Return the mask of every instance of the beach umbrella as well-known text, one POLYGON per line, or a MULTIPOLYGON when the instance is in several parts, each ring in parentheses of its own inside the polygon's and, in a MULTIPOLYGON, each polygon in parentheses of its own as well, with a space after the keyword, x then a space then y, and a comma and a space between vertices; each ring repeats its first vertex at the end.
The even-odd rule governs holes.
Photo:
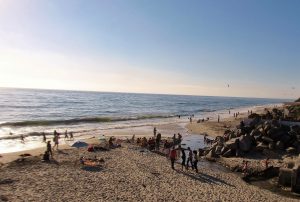
POLYGON ((81 141, 77 141, 70 146, 73 147, 80 149, 79 148, 83 147, 87 147, 89 145, 85 142, 81 141))

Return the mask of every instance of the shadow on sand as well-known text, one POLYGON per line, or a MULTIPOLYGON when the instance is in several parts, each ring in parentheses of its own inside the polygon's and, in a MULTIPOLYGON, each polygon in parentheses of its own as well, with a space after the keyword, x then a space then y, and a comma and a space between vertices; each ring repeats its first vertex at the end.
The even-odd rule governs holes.
POLYGON ((185 172, 180 170, 177 170, 175 171, 181 174, 185 175, 195 180, 197 180, 204 183, 214 184, 217 185, 224 184, 231 187, 236 187, 228 183, 223 180, 220 179, 213 176, 207 175, 209 174, 199 173, 201 172, 193 174, 185 172))

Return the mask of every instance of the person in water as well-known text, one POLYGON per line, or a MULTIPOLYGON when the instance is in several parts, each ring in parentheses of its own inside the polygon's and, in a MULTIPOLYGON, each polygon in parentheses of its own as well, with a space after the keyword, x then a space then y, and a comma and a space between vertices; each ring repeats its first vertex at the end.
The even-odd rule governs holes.
POLYGON ((25 139, 24 135, 22 135, 20 136, 21 142, 21 143, 25 144, 25 139))
POLYGON ((42 134, 43 138, 43 142, 47 143, 46 142, 46 136, 44 132, 42 134))
POLYGON ((173 146, 170 153, 171 166, 174 171, 175 167, 174 166, 177 155, 177 152, 174 146, 173 146))

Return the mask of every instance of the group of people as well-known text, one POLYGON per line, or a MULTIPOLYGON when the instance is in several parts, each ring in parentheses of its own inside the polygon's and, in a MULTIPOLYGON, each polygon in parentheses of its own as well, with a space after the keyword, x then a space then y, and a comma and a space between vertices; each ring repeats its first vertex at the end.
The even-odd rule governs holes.
POLYGON ((180 151, 181 155, 181 162, 182 170, 185 168, 187 171, 189 168, 190 167, 198 173, 198 165, 199 159, 202 153, 203 153, 201 149, 199 149, 199 153, 197 150, 193 150, 193 152, 189 146, 187 149, 183 148, 179 145, 176 149, 175 146, 173 146, 170 152, 169 157, 171 161, 171 168, 174 169, 175 169, 175 162, 179 155, 178 156, 178 151, 180 151), (188 154, 188 156, 186 156, 186 155, 186 150, 188 154))
MULTIPOLYGON (((51 141, 47 141, 47 138, 45 133, 43 132, 42 134, 43 138, 43 142, 47 143, 46 144, 46 150, 43 156, 43 160, 46 161, 47 161, 51 158, 49 157, 53 157, 53 152, 52 150, 56 148, 57 151, 59 146, 60 133, 59 133, 55 130, 54 129, 53 138, 54 145, 52 148, 51 141)), ((75 139, 72 132, 69 133, 70 136, 68 136, 68 132, 66 129, 65 134, 65 138, 75 139)))

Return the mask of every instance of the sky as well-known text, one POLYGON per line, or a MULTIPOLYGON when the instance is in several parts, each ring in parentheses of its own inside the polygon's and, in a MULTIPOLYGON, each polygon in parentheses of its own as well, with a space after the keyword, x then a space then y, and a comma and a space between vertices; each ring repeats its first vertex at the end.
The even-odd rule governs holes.
POLYGON ((293 98, 300 97, 300 0, 244 0, 187 1, 167 0, 88 0, 0 0, 0 87, 10 87, 123 92, 177 94, 246 97, 293 98))

